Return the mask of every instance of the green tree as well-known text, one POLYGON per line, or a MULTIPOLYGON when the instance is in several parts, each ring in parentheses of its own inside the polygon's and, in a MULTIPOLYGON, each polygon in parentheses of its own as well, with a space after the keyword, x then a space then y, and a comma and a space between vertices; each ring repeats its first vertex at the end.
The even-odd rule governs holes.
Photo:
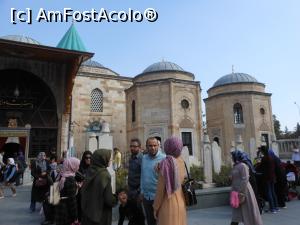
POLYGON ((283 138, 282 137, 282 132, 280 128, 281 126, 280 122, 276 117, 276 115, 273 115, 273 121, 275 134, 277 139, 283 138))
POLYGON ((294 138, 296 138, 300 137, 300 125, 298 122, 295 128, 295 132, 293 134, 294 138))

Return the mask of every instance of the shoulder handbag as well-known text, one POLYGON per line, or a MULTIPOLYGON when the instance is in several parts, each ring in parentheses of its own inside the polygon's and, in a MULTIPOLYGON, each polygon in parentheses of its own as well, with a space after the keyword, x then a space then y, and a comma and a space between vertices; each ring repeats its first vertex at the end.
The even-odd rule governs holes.
POLYGON ((52 205, 58 205, 60 201, 61 197, 60 199, 60 196, 59 181, 56 182, 55 182, 50 186, 50 190, 49 203, 52 205))
POLYGON ((186 206, 190 206, 195 205, 197 204, 197 200, 194 187, 194 180, 190 178, 190 174, 189 173, 185 162, 184 162, 187 175, 188 176, 187 181, 186 179, 182 185, 182 188, 186 205, 186 206))

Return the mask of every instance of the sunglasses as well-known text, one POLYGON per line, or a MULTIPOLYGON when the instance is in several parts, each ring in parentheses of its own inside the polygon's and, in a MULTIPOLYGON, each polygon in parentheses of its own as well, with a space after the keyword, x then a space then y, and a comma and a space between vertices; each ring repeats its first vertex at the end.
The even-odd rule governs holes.
POLYGON ((91 159, 91 157, 85 157, 85 159, 91 159))

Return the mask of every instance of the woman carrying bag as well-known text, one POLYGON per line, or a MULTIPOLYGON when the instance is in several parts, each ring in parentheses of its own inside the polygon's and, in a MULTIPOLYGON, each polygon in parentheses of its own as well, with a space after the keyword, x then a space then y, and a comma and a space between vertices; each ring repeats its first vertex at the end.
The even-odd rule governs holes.
POLYGON ((247 165, 243 161, 243 155, 241 151, 236 150, 231 153, 234 164, 231 175, 232 175, 231 201, 232 209, 232 220, 231 225, 238 225, 240 221, 245 225, 263 225, 263 224, 257 203, 256 198, 250 183, 249 182, 249 169, 247 165))
POLYGON ((187 225, 186 212, 186 206, 182 189, 180 185, 184 182, 185 172, 185 167, 184 160, 180 157, 183 145, 181 139, 174 137, 170 137, 165 141, 164 146, 164 150, 167 156, 165 159, 160 162, 159 167, 159 175, 156 194, 153 206, 154 210, 154 216, 157 220, 157 225, 187 225))

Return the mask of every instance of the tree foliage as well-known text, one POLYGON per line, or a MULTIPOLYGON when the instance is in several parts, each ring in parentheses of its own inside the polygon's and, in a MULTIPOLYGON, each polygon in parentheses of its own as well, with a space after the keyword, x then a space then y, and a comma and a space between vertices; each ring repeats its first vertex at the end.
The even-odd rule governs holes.
POLYGON ((274 131, 277 139, 292 139, 299 138, 300 136, 300 124, 298 123, 297 122, 295 129, 294 127, 294 131, 290 131, 287 127, 285 127, 283 132, 281 129, 281 125, 280 122, 277 118, 276 115, 273 115, 273 117, 274 131))

